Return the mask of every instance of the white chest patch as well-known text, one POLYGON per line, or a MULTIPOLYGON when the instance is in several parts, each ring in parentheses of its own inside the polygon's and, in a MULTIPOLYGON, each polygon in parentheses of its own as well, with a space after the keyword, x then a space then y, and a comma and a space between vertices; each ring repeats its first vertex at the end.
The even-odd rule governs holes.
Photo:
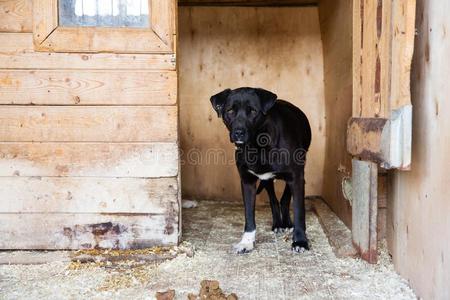
POLYGON ((275 173, 270 172, 261 174, 258 174, 252 171, 253 170, 248 170, 248 172, 256 176, 261 180, 267 180, 275 177, 276 176, 275 173))

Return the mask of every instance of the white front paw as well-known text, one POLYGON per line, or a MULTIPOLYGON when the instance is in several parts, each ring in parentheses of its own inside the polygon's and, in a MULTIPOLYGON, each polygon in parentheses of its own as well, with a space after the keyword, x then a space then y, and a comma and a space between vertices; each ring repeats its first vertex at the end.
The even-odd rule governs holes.
POLYGON ((233 246, 234 250, 234 252, 238 254, 247 253, 253 250, 254 248, 255 238, 256 234, 256 230, 255 230, 251 232, 244 232, 241 241, 233 246))
POLYGON ((254 244, 253 242, 249 243, 244 243, 240 242, 240 243, 233 245, 234 252, 237 254, 242 254, 250 252, 254 249, 254 244))

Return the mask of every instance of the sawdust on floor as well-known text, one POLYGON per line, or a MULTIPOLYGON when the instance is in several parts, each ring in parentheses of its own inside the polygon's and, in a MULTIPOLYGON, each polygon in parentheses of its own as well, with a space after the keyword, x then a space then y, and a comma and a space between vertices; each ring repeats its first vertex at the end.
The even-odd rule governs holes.
POLYGON ((381 253, 380 262, 376 265, 370 265, 358 259, 347 258, 341 259, 336 258, 320 225, 316 216, 312 213, 307 214, 307 232, 312 250, 301 254, 292 253, 290 249, 290 235, 276 235, 270 231, 271 225, 270 209, 267 205, 257 206, 257 236, 256 249, 251 253, 243 255, 232 254, 231 245, 239 240, 243 225, 242 205, 234 203, 200 201, 197 208, 183 210, 183 239, 196 247, 194 256, 181 252, 173 259, 162 262, 156 261, 113 261, 105 260, 77 265, 77 263, 57 262, 40 265, 0 265, 0 299, 79 299, 84 298, 107 299, 154 299, 156 292, 175 289, 176 299, 187 299, 188 293, 197 293, 201 281, 205 279, 218 280, 224 293, 229 294, 234 293, 241 299, 412 299, 416 299, 407 282, 394 272, 389 256, 385 251, 381 253))

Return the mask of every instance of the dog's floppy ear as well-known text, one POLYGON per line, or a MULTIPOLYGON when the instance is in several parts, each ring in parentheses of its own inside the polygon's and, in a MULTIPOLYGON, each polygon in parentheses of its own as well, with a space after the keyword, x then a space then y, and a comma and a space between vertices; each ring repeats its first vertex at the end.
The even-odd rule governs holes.
POLYGON ((225 89, 225 90, 217 94, 213 95, 210 99, 211 103, 219 118, 222 117, 223 108, 225 104, 227 98, 231 91, 231 89, 225 89))
POLYGON ((277 98, 277 95, 271 92, 264 89, 258 88, 254 90, 260 99, 263 114, 266 114, 273 106, 274 105, 277 98))

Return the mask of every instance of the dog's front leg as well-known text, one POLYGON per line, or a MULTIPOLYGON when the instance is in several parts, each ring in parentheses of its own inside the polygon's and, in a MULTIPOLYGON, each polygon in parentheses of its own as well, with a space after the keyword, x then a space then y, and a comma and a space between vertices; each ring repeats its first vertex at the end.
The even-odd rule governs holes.
POLYGON ((239 254, 246 253, 252 251, 254 248, 255 239, 256 235, 255 212, 256 186, 256 180, 251 180, 241 180, 241 186, 244 204, 245 212, 245 226, 243 235, 241 241, 237 244, 234 245, 234 251, 239 254))
POLYGON ((294 223, 293 241, 292 246, 293 251, 298 252, 302 252, 309 249, 309 247, 306 235, 305 209, 305 203, 304 199, 305 193, 305 185, 304 174, 302 171, 301 175, 295 176, 289 184, 293 197, 294 223))

